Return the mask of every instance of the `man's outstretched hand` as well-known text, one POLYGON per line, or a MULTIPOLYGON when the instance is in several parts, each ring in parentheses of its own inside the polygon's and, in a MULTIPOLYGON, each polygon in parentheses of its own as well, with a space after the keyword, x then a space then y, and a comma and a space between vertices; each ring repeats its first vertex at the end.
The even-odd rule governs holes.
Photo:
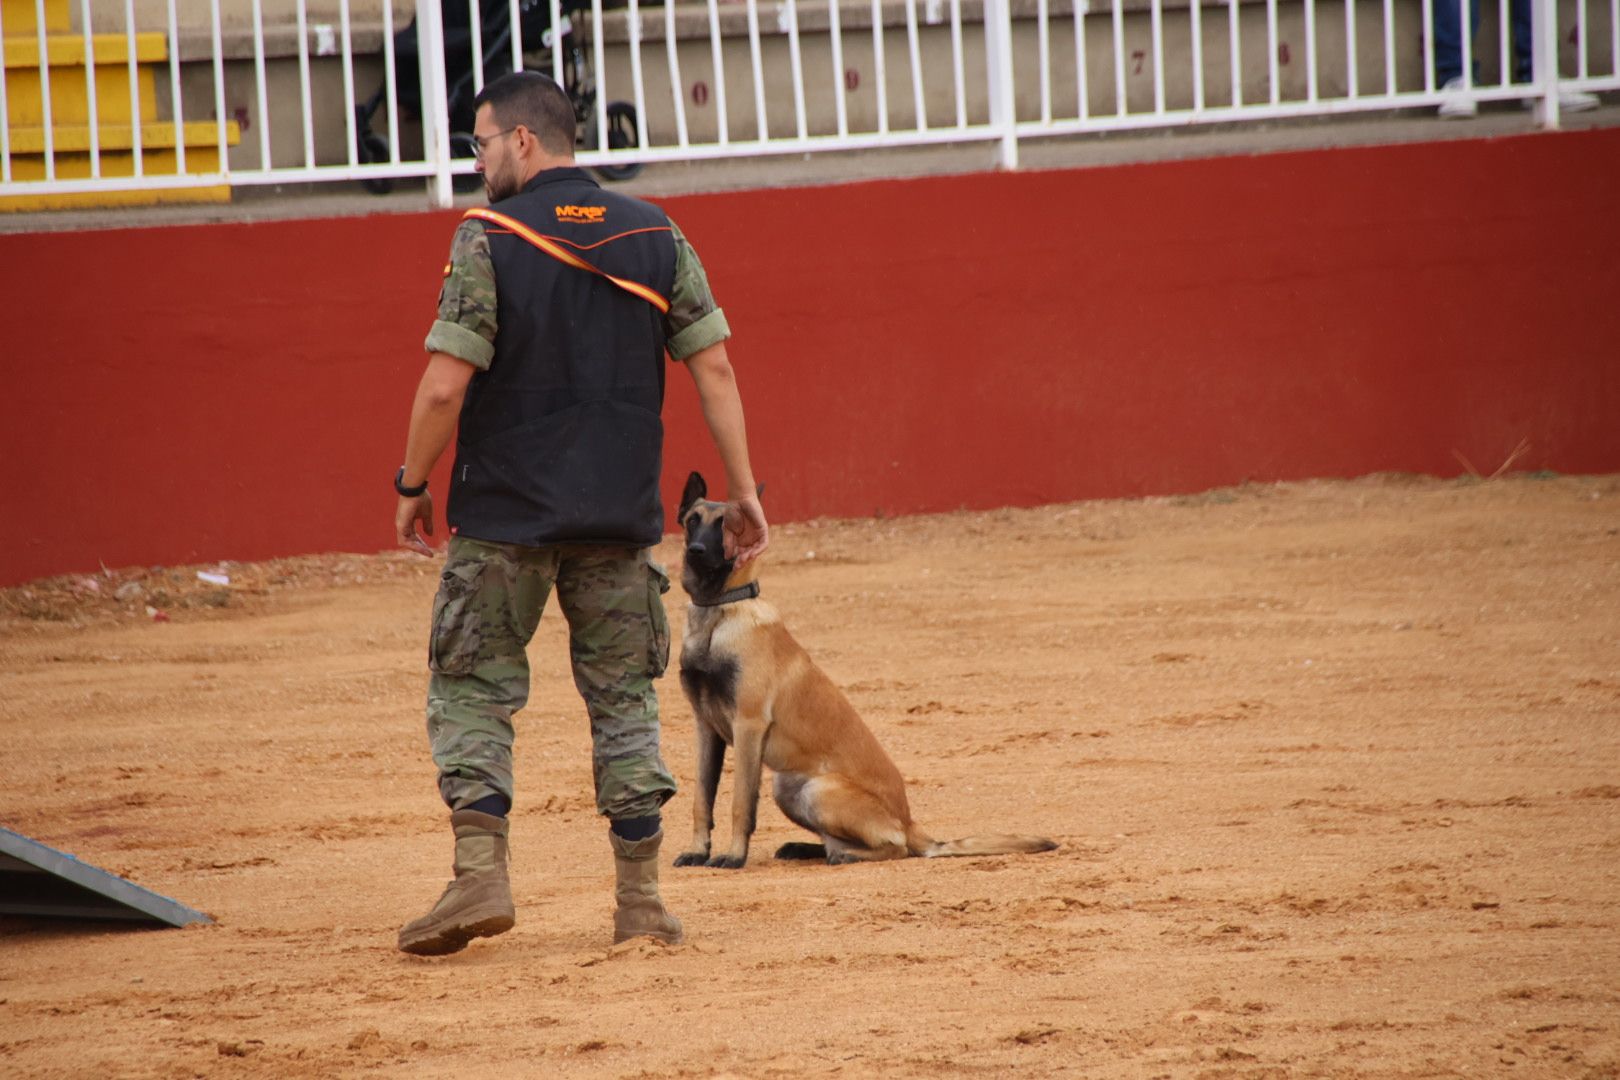
POLYGON ((744 565, 761 555, 769 545, 769 529, 761 504, 757 496, 751 494, 728 503, 724 517, 724 539, 727 558, 735 557, 738 565, 744 565))

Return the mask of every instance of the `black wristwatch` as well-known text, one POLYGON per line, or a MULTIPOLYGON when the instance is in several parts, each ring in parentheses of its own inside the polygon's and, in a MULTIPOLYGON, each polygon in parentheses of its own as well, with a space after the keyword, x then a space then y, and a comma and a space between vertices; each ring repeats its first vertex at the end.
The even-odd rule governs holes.
POLYGON ((426 478, 421 484, 414 487, 406 487, 403 483, 405 467, 401 466, 394 479, 394 488, 399 495, 406 497, 416 497, 425 493, 429 487, 426 478))

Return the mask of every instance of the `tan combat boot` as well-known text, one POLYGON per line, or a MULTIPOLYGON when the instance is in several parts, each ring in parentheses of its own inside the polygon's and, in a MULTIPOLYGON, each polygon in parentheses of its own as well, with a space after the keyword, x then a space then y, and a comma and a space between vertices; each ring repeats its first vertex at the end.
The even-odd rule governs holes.
POLYGON ((399 931, 398 946, 404 952, 420 955, 442 955, 462 950, 472 938, 497 935, 511 929, 516 920, 508 881, 507 864, 509 823, 507 819, 471 810, 457 810, 450 816, 455 835, 455 877, 431 912, 405 926, 399 931))
POLYGON ((678 944, 684 939, 680 921, 665 909, 658 892, 658 853, 663 835, 661 831, 638 841, 628 841, 610 832, 610 838, 615 858, 617 884, 615 894, 617 905, 614 917, 614 942, 619 943, 637 936, 647 935, 669 944, 678 944))

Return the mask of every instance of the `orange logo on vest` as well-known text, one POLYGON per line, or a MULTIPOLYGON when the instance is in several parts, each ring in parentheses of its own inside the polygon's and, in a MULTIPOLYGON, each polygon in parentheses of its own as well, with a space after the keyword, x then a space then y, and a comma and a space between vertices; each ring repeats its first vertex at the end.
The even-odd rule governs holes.
POLYGON ((557 220, 561 222, 568 222, 590 224, 598 224, 604 221, 607 208, 600 206, 559 205, 554 208, 557 220))

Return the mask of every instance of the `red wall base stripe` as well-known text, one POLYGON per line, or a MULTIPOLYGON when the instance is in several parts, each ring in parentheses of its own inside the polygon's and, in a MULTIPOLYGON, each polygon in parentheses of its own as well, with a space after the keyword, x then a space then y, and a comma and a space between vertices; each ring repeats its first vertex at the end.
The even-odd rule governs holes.
MULTIPOLYGON (((1527 439, 1533 448, 1515 467, 1590 473, 1620 468, 1620 224, 1612 189, 1620 170, 1620 129, 1043 173, 995 174, 675 198, 663 202, 698 246, 729 319, 756 465, 773 518, 910 512, 1194 490, 1238 482, 1400 470, 1456 474, 1458 452, 1487 472, 1527 439)), ((355 219, 0 236, 8 310, 4 368, 17 391, 0 398, 9 540, 0 556, 0 584, 98 566, 193 562, 390 546, 391 490, 455 213, 355 219)), ((717 476, 688 378, 673 371, 667 408, 666 500, 693 466, 717 476)))

